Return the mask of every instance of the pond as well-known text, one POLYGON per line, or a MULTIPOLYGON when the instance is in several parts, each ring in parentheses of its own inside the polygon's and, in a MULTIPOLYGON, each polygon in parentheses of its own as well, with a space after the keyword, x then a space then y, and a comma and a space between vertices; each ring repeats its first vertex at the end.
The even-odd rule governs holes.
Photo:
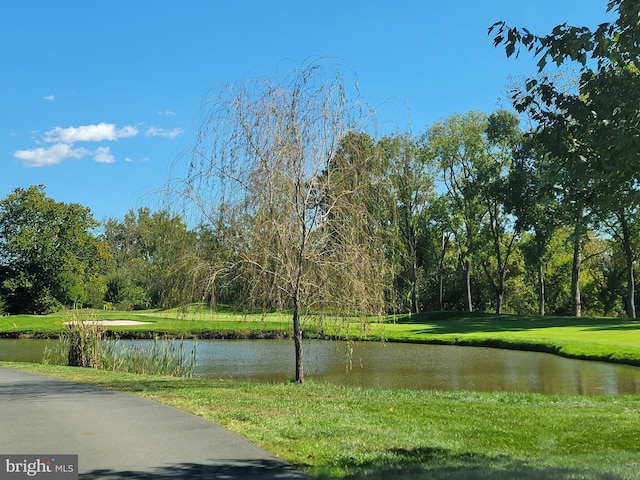
MULTIPOLYGON (((640 394, 640 368, 629 366, 569 359, 549 354, 475 347, 388 343, 373 343, 361 342, 350 345, 344 342, 305 341, 305 378, 316 381, 377 388, 432 389, 450 391, 500 391, 587 395, 618 394, 640 394)), ((269 382, 288 380, 294 373, 293 342, 285 340, 202 340, 197 343, 197 375, 210 377, 269 382)), ((40 362, 47 340, 4 340, 0 341, 0 360, 40 362)), ((191 351, 190 342, 185 342, 186 351, 191 351)), ((145 341, 134 341, 144 346, 145 341)))

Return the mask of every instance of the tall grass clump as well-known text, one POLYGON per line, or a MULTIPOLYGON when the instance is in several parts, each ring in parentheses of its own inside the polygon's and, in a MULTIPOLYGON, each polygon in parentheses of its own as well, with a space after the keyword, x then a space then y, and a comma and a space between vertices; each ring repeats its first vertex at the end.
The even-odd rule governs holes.
POLYGON ((65 323, 67 329, 60 334, 56 345, 46 345, 43 357, 43 364, 63 365, 92 368, 100 368, 102 364, 103 354, 102 350, 103 330, 102 326, 97 320, 93 314, 74 310, 65 323))
POLYGON ((156 337, 149 345, 140 343, 128 345, 117 339, 105 338, 103 327, 93 314, 84 312, 74 311, 65 325, 69 328, 60 335, 57 345, 46 347, 43 359, 43 364, 54 364, 135 373, 189 377, 194 377, 196 362, 196 342, 194 341, 190 351, 186 348, 184 340, 163 340, 156 337))
POLYGON ((148 341, 143 344, 139 343, 127 345, 117 339, 110 339, 105 341, 103 370, 123 371, 131 373, 178 376, 183 377, 193 377, 195 373, 197 344, 194 340, 189 350, 184 340, 168 340, 155 337, 153 341, 148 341))
POLYGON ((68 329, 66 333, 66 343, 68 344, 67 365, 69 366, 95 368, 100 368, 103 359, 103 355, 101 343, 104 331, 100 323, 94 319, 84 320, 77 318, 67 323, 68 329))

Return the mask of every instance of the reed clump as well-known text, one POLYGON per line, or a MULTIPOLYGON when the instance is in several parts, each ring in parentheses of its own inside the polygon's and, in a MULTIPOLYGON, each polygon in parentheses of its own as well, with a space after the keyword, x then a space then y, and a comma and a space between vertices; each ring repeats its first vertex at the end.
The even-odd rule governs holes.
POLYGON ((108 339, 104 341, 104 359, 101 368, 106 370, 121 371, 132 373, 160 375, 168 375, 180 377, 193 377, 195 373, 197 345, 196 341, 191 342, 191 346, 183 339, 161 339, 156 336, 153 340, 134 343, 124 342, 117 339, 108 339))
POLYGON ((185 377, 193 377, 195 373, 197 344, 194 340, 189 347, 184 339, 161 339, 157 337, 152 341, 136 342, 128 342, 106 337, 103 326, 92 313, 74 311, 66 323, 67 329, 60 335, 57 344, 46 348, 43 360, 44 364, 64 365, 124 372, 185 377))

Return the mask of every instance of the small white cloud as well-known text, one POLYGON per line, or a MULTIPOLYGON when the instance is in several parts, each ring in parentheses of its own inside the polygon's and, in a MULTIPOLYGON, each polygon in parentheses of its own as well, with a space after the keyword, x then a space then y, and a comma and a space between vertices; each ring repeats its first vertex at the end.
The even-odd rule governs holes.
POLYGON ((134 161, 133 159, 129 157, 125 157, 125 162, 129 163, 133 163, 134 161))
POLYGON ((94 159, 97 163, 110 164, 115 162, 115 158, 110 152, 110 147, 98 147, 94 153, 94 159))
POLYGON ((29 150, 19 150, 14 152, 13 156, 21 160, 26 167, 40 167, 56 165, 68 158, 74 158, 79 159, 86 155, 87 151, 82 148, 74 149, 72 145, 68 144, 60 143, 47 148, 37 148, 29 150))
POLYGON ((44 133, 44 141, 50 143, 62 142, 65 143, 71 143, 79 141, 94 141, 115 140, 134 136, 138 134, 138 129, 133 126, 126 126, 118 130, 115 124, 108 124, 103 122, 98 124, 64 128, 60 127, 56 127, 44 133))
POLYGON ((171 130, 151 126, 146 130, 145 136, 150 137, 163 137, 168 138, 172 140, 176 138, 184 131, 180 128, 175 128, 171 130))
POLYGON ((42 98, 48 101, 54 101, 55 99, 54 95, 47 95, 42 98))
POLYGON ((175 114, 176 113, 169 109, 167 110, 158 112, 158 115, 174 116, 175 114))

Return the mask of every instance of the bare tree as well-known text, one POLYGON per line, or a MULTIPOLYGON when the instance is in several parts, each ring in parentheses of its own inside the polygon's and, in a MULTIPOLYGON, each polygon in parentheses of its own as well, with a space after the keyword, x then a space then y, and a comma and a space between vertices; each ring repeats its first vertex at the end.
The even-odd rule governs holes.
POLYGON ((359 194, 363 185, 356 173, 360 165, 340 164, 340 179, 352 176, 351 188, 335 188, 334 159, 348 133, 365 128, 369 113, 364 104, 351 100, 337 68, 328 69, 318 62, 302 67, 283 82, 262 78, 231 86, 205 106, 203 122, 183 177, 173 183, 174 190, 192 211, 197 211, 231 252, 210 270, 213 277, 239 279, 244 287, 243 300, 265 308, 289 308, 292 312, 296 382, 303 382, 303 327, 311 312, 378 313, 384 308, 383 279, 385 272, 383 251, 376 239, 377 232, 359 194))

